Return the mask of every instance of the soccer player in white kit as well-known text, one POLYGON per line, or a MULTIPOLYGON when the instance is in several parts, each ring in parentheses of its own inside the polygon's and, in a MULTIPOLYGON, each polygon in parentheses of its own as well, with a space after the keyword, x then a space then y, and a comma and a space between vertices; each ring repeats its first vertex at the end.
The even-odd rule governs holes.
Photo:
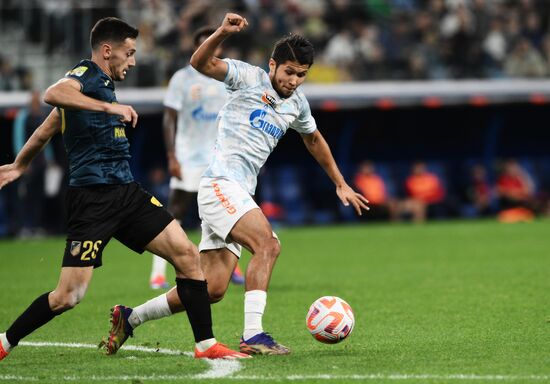
MULTIPOLYGON (((214 157, 201 180, 198 196, 199 213, 202 220, 201 264, 208 281, 208 290, 212 302, 220 301, 226 292, 232 271, 240 256, 242 245, 253 254, 246 270, 244 314, 244 329, 240 343, 240 351, 249 354, 280 355, 290 353, 290 349, 276 342, 262 327, 262 318, 266 304, 267 290, 273 267, 280 252, 280 243, 271 226, 253 199, 258 173, 279 140, 290 127, 300 133, 306 147, 334 183, 338 197, 346 206, 351 204, 359 215, 368 208, 366 199, 349 187, 338 169, 327 143, 317 129, 307 101, 298 88, 302 84, 313 61, 313 47, 307 40, 297 35, 288 35, 277 42, 269 63, 269 74, 262 69, 237 60, 215 58, 216 48, 229 36, 239 32, 249 24, 238 14, 230 13, 225 16, 221 26, 197 49, 191 59, 191 65, 204 74, 225 83, 230 94, 228 101, 219 114, 219 130, 214 157)), ((127 317, 129 325, 133 328, 149 320, 156 319, 184 310, 174 289, 133 309, 127 317)))
MULTIPOLYGON (((170 185, 170 195, 168 205, 169 212, 182 224, 192 202, 196 200, 201 176, 207 167, 211 159, 218 131, 218 124, 217 119, 218 113, 227 100, 227 92, 223 83, 206 76, 195 70, 192 66, 188 65, 175 73, 170 80, 164 102, 163 130, 169 171, 171 176, 170 185)), ((160 289, 169 287, 166 277, 166 260, 153 254, 153 260, 150 278, 150 285, 152 289, 160 289)), ((195 50, 199 47, 206 38, 215 32, 215 28, 203 27, 194 34, 193 39, 195 50)), ((232 281, 237 284, 244 284, 244 279, 238 265, 232 275, 232 281)), ((221 48, 217 48, 216 56, 221 55, 221 48)))

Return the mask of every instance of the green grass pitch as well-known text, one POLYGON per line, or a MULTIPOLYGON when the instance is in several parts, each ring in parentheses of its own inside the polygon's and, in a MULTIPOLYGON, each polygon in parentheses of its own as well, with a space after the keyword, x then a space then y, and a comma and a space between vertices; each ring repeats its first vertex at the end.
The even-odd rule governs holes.
MULTIPOLYGON (((136 350, 121 350, 116 356, 104 356, 97 349, 47 345, 20 345, 0 365, 0 382, 81 383, 114 383, 187 382, 195 380, 205 383, 244 382, 297 382, 456 383, 505 382, 529 383, 550 382, 550 221, 539 221, 530 224, 506 225, 491 221, 465 222, 459 221, 421 225, 378 225, 279 229, 282 251, 272 278, 263 327, 293 351, 289 356, 257 357, 241 363, 213 366, 185 355, 172 355, 136 350), (322 295, 337 295, 349 302, 356 316, 356 327, 348 340, 336 345, 324 345, 314 340, 305 329, 305 316, 310 304, 322 295)), ((86 297, 76 309, 64 314, 26 338, 25 342, 97 344, 109 328, 109 308, 114 304, 136 305, 156 295, 148 286, 151 258, 148 254, 136 255, 113 240, 103 254, 104 266, 96 271, 86 297)), ((4 330, 38 295, 54 288, 57 281, 64 243, 63 238, 31 241, 0 241, 0 330, 4 330)), ((141 325, 127 344, 189 352, 193 347, 192 335, 185 314, 141 325)), ((231 286, 225 299, 213 307, 214 330, 218 339, 236 348, 242 328, 243 287, 231 286)), ((191 237, 196 243, 198 234, 192 233, 191 237)), ((245 254, 242 265, 249 259, 245 254)))

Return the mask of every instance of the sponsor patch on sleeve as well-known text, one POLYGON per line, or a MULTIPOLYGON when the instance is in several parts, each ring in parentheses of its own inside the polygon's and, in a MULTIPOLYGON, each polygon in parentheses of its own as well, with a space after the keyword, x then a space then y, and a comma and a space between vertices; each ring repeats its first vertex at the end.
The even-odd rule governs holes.
POLYGON ((88 67, 84 66, 80 66, 76 68, 75 68, 67 73, 67 75, 71 75, 75 76, 80 77, 88 70, 88 67))
POLYGON ((153 196, 152 198, 151 196, 150 202, 154 205, 158 207, 162 207, 163 205, 153 196))

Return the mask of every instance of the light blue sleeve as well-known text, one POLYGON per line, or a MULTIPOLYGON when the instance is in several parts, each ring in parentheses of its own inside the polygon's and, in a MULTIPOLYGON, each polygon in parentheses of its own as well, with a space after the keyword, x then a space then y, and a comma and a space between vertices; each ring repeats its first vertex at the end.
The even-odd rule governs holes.
POLYGON ((316 122, 311 113, 310 107, 308 102, 304 95, 300 95, 301 107, 301 111, 299 117, 291 123, 290 127, 299 133, 304 134, 310 134, 314 132, 317 128, 316 122))
POLYGON ((235 91, 235 90, 244 89, 257 85, 261 79, 260 71, 264 72, 262 69, 241 61, 232 59, 224 59, 228 66, 228 70, 224 82, 228 90, 235 91))

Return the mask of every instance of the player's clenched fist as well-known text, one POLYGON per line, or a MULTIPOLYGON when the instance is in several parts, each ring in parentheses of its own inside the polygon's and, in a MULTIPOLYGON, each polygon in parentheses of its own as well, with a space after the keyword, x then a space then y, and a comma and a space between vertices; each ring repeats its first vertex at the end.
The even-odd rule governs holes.
POLYGON ((246 19, 239 15, 234 13, 227 13, 225 16, 221 26, 223 33, 230 34, 239 32, 243 29, 249 25, 246 19))

